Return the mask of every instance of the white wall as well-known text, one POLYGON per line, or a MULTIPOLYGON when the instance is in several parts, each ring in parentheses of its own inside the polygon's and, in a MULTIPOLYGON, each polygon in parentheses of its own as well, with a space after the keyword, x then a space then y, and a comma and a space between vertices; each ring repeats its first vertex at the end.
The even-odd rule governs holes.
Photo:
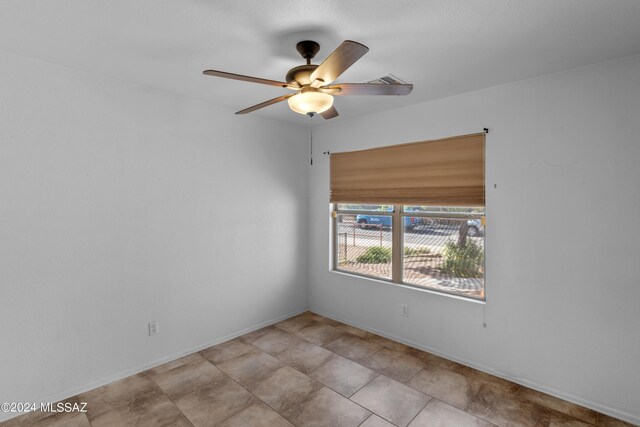
POLYGON ((312 309, 635 422, 640 422, 640 333, 639 287, 640 230, 638 226, 640 169, 640 56, 632 57, 345 122, 338 119, 314 130, 315 152, 338 151, 470 133, 489 126, 487 154, 487 306, 329 272, 328 159, 317 155, 309 171, 310 213, 307 207, 307 131, 255 116, 236 117, 226 109, 10 55, 0 55, 0 401, 45 401, 70 395, 305 308, 308 240, 309 296, 312 309), (159 320, 161 335, 147 337, 147 321, 159 320), (409 302, 411 317, 401 318, 398 305, 409 302))
POLYGON ((335 152, 477 132, 490 127, 487 139, 487 301, 485 305, 329 272, 328 157, 319 158, 310 171, 310 213, 312 225, 310 252, 310 309, 383 334, 640 424, 640 267, 640 228, 637 221, 640 210, 640 55, 379 114, 344 122, 337 120, 314 131, 314 144, 318 150, 335 152), (410 318, 400 317, 400 303, 410 304, 410 318), (482 328, 485 313, 487 328, 482 328))
POLYGON ((235 116, 232 111, 207 104, 10 55, 0 54, 0 287, 0 401, 36 401, 65 397, 143 368, 148 365, 307 308, 307 131, 256 116, 235 116), (159 320, 160 335, 147 337, 147 322, 159 320))

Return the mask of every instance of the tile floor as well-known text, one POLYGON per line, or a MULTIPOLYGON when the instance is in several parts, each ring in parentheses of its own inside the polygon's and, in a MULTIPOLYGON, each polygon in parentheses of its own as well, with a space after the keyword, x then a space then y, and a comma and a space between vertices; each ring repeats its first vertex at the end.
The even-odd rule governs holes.
POLYGON ((307 312, 276 324, 74 397, 69 402, 87 402, 88 413, 52 414, 32 413, 8 421, 2 426, 230 426, 324 426, 365 427, 498 426, 502 427, 523 426, 629 426, 629 424, 456 363, 312 313, 307 312))

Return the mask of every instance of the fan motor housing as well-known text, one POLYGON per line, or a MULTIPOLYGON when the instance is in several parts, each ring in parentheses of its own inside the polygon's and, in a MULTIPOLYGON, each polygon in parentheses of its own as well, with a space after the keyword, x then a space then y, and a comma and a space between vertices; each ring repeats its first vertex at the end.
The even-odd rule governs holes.
POLYGON ((291 83, 295 81, 302 86, 307 85, 311 83, 310 76, 313 72, 319 65, 308 64, 295 67, 289 70, 286 75, 285 80, 287 83, 291 83))

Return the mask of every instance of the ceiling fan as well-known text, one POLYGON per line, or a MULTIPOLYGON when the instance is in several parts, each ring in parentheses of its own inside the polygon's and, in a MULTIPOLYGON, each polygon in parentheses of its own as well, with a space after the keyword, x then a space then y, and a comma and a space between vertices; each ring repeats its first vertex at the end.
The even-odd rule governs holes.
POLYGON ((346 83, 332 84, 342 73, 369 51, 368 47, 354 41, 346 40, 319 65, 311 64, 311 60, 318 53, 320 46, 316 41, 300 41, 296 46, 297 50, 306 61, 306 65, 301 65, 293 68, 287 72, 284 82, 213 70, 205 70, 202 74, 280 87, 295 91, 295 93, 278 97, 239 111, 235 114, 246 114, 288 99, 289 108, 298 113, 312 116, 319 114, 326 119, 331 119, 339 115, 333 104, 333 96, 370 95, 408 95, 413 89, 413 84, 384 84, 362 83, 346 83))

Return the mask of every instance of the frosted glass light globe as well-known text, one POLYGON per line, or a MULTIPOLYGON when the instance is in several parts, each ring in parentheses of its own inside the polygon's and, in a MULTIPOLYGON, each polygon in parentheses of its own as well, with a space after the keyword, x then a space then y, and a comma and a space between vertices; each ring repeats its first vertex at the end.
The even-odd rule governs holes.
POLYGON ((321 113, 332 107, 333 103, 333 96, 322 92, 314 91, 305 91, 288 98, 288 102, 290 109, 300 114, 321 113))

